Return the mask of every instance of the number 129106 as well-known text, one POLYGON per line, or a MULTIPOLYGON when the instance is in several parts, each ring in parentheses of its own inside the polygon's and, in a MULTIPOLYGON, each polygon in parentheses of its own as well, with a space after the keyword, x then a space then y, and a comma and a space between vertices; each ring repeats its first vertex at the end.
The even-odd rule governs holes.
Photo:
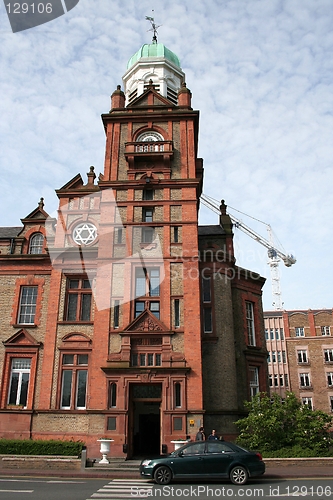
POLYGON ((48 14, 52 13, 52 3, 28 3, 24 2, 22 3, 6 4, 8 14, 33 14, 37 13, 41 14, 45 13, 48 14))

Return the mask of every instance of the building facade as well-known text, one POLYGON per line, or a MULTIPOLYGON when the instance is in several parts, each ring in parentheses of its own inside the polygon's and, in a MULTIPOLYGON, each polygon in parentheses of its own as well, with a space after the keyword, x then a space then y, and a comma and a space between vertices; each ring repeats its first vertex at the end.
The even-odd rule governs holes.
POLYGON ((178 438, 194 437, 198 427, 204 425, 232 438, 236 435, 235 421, 244 415, 244 402, 257 392, 267 390, 267 358, 261 297, 264 278, 236 266, 233 248, 232 224, 223 201, 219 218, 213 226, 197 226, 203 178, 203 160, 197 157, 199 113, 191 108, 191 97, 177 56, 162 44, 152 41, 131 57, 124 78, 124 92, 119 85, 111 97, 111 111, 102 115, 106 139, 104 171, 97 177, 91 166, 86 184, 79 174, 57 190, 59 207, 57 219, 49 218, 42 199, 35 210, 22 220, 22 227, 0 228, 0 262, 2 314, 0 332, 1 414, 0 437, 81 439, 86 443, 90 457, 98 453, 98 438, 106 436, 113 439, 111 455, 130 457, 172 449, 172 441, 178 438))
POLYGON ((292 391, 304 404, 308 404, 311 408, 318 409, 328 413, 333 411, 333 310, 323 309, 325 310, 275 311, 264 313, 266 342, 268 353, 269 384, 271 393, 278 393, 283 399, 287 391, 292 391))

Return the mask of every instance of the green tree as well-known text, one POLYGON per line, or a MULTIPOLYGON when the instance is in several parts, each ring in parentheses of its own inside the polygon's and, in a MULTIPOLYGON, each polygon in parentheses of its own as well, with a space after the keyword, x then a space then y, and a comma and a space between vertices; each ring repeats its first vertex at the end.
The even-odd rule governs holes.
POLYGON ((249 411, 248 416, 235 422, 241 432, 236 442, 248 448, 257 449, 263 452, 270 452, 284 448, 296 447, 312 450, 312 454, 324 455, 332 445, 332 439, 329 431, 332 425, 333 417, 319 410, 312 411, 307 405, 303 405, 292 392, 288 392, 284 401, 276 394, 270 396, 266 393, 258 394, 245 404, 249 411))

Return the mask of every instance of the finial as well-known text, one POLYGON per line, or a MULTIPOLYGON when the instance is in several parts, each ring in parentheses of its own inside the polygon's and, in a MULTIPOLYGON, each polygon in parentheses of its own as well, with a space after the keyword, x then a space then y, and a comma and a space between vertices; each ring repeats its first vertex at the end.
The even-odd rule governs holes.
POLYGON ((88 180, 88 184, 86 185, 92 185, 94 184, 94 180, 96 177, 96 175, 94 171, 94 166, 90 166, 89 173, 87 173, 88 180))
POLYGON ((44 205, 44 199, 45 198, 41 197, 39 202, 38 205, 40 209, 43 209, 44 205))
POLYGON ((226 215, 227 204, 226 206, 225 201, 225 200, 222 199, 221 202, 220 207, 221 215, 226 215))
MULTIPOLYGON (((157 29, 162 25, 157 26, 154 21, 154 17, 151 17, 147 16, 144 18, 150 22, 152 27, 147 31, 151 31, 153 32, 153 36, 152 41, 153 43, 157 43, 157 29)), ((151 11, 154 12, 154 10, 151 11)))

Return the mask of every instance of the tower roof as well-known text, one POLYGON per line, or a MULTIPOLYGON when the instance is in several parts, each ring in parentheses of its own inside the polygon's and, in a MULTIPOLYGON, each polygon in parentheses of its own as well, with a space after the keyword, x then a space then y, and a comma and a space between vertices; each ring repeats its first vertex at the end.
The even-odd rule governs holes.
POLYGON ((142 58, 159 58, 163 57, 172 63, 176 66, 180 68, 180 62, 178 56, 166 47, 161 43, 154 43, 149 44, 145 44, 132 56, 128 62, 127 66, 127 70, 131 68, 134 64, 142 58))

